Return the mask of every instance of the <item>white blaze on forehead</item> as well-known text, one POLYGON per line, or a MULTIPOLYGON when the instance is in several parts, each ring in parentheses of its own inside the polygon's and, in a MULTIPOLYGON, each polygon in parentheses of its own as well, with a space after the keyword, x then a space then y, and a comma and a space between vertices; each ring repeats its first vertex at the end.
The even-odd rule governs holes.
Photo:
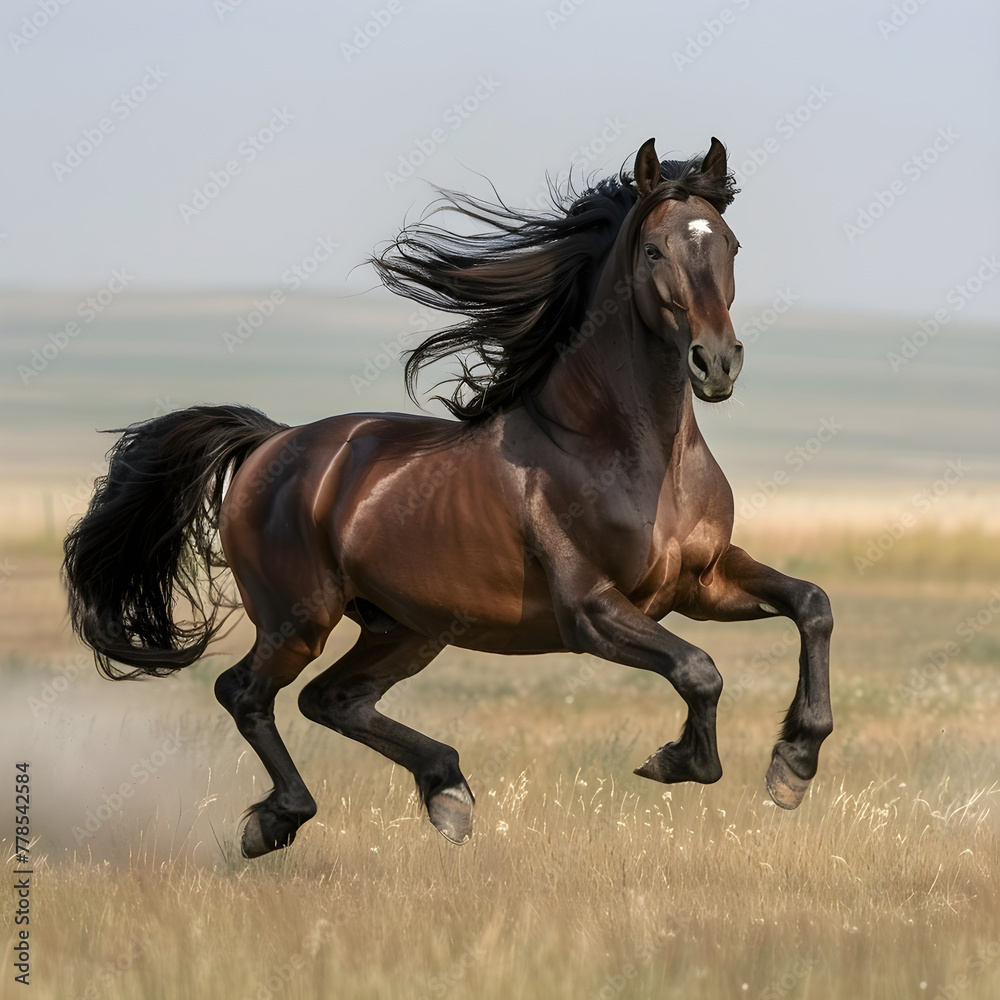
POLYGON ((688 228, 692 233, 709 234, 712 232, 707 221, 703 219, 699 219, 688 222, 688 228))

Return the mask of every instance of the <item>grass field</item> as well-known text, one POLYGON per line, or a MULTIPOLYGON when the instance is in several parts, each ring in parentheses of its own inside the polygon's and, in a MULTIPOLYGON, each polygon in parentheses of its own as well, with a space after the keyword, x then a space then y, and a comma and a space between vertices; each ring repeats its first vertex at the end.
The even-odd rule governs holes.
POLYGON ((1000 738, 1000 537, 971 529, 949 534, 931 528, 907 535, 862 575, 854 563, 868 536, 767 531, 762 521, 748 542, 759 556, 827 587, 836 617, 832 678, 836 728, 821 756, 821 770, 800 810, 788 814, 771 805, 762 785, 777 727, 795 688, 797 646, 784 621, 724 625, 669 619, 667 624, 712 653, 726 680, 718 727, 725 777, 711 787, 662 786, 631 775, 632 768, 680 729, 684 704, 662 679, 584 657, 500 658, 449 649, 424 674, 392 692, 383 709, 458 748, 477 799, 476 834, 463 848, 446 844, 418 810, 410 777, 374 753, 296 715, 294 692, 352 641, 354 626, 342 625, 321 661, 279 703, 279 725, 320 806, 288 851, 246 863, 237 851, 240 812, 268 786, 263 770, 210 694, 215 675, 248 645, 245 623, 221 644, 226 651, 169 680, 114 685, 101 680, 66 633, 53 544, 9 545, 3 600, 5 814, 14 804, 14 761, 30 760, 32 806, 31 987, 13 982, 14 862, 9 838, 5 851, 3 997, 74 998, 485 998, 869 998, 1000 997, 1000 738))

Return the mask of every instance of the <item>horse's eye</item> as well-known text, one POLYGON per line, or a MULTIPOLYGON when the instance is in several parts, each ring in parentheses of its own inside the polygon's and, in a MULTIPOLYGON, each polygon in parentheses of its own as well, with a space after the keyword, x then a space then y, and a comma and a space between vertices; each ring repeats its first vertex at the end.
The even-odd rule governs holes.
POLYGON ((651 244, 645 244, 644 249, 647 256, 652 260, 656 260, 661 259, 663 255, 655 245, 651 244))

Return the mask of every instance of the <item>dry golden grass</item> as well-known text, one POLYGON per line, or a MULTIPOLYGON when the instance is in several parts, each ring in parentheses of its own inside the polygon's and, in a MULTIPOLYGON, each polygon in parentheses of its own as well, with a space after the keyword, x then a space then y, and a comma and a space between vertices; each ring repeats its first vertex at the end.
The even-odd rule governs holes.
MULTIPOLYGON (((631 769, 680 728, 684 706, 663 680, 584 657, 499 658, 452 651, 388 701, 387 711, 458 747, 477 798, 476 836, 459 849, 440 839, 417 807, 409 776, 370 751, 297 717, 293 695, 315 668, 281 699, 278 723, 320 806, 290 850, 247 863, 236 852, 239 812, 267 787, 262 770, 211 697, 211 681, 226 661, 212 659, 169 681, 114 686, 79 670, 49 703, 37 704, 42 690, 76 654, 61 631, 52 553, 26 553, 3 595, 13 619, 0 639, 6 651, 5 760, 31 758, 35 826, 31 992, 13 984, 10 943, 4 958, 3 996, 126 998, 534 998, 784 997, 823 1000, 1000 996, 1000 844, 996 815, 1000 784, 1000 617, 987 623, 937 670, 929 658, 990 602, 998 564, 996 539, 924 535, 907 539, 862 577, 851 563, 861 539, 820 539, 793 552, 778 539, 757 538, 756 549, 829 587, 837 618, 833 678, 836 730, 823 751, 821 771, 800 810, 786 814, 768 803, 762 781, 779 720, 795 689, 796 651, 782 622, 723 625, 670 620, 670 626, 710 650, 728 682, 719 724, 725 777, 714 787, 663 787, 631 775, 631 769), (72 832, 169 733, 180 733, 180 745, 94 835, 79 841, 72 832)), ((13 876, 3 884, 5 933, 10 939, 13 876)), ((348 625, 332 641, 322 666, 350 641, 348 625)))

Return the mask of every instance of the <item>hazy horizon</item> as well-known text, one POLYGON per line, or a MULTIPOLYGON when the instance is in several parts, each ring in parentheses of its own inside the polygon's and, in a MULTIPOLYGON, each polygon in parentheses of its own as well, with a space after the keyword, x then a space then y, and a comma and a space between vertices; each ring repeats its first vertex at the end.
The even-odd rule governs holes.
MULTIPOLYGON (((188 404, 231 401, 249 403, 288 423, 304 423, 343 411, 419 411, 404 391, 399 353, 414 345, 444 317, 384 293, 345 297, 319 293, 285 297, 267 318, 253 315, 267 299, 262 293, 120 296, 72 338, 63 334, 65 318, 74 314, 43 293, 20 292, 0 343, 0 365, 9 377, 0 399, 7 470, 25 472, 54 462, 87 468, 100 459, 110 443, 94 429, 119 426, 188 404)), ((732 401, 696 406, 699 425, 730 479, 747 483, 785 472, 793 483, 933 480, 956 458, 966 463, 963 480, 1000 482, 1000 451, 996 446, 996 428, 1000 426, 1000 342, 983 325, 954 325, 924 342, 913 339, 920 329, 906 320, 823 325, 819 313, 806 325, 789 309, 762 330, 743 332, 747 359, 732 401), (837 428, 813 455, 795 457, 795 448, 806 447, 826 420, 837 428)), ((442 362, 420 379, 425 411, 444 416, 443 407, 428 400, 433 382, 454 370, 442 362)), ((738 331, 760 316, 736 305, 732 315, 738 331)))

